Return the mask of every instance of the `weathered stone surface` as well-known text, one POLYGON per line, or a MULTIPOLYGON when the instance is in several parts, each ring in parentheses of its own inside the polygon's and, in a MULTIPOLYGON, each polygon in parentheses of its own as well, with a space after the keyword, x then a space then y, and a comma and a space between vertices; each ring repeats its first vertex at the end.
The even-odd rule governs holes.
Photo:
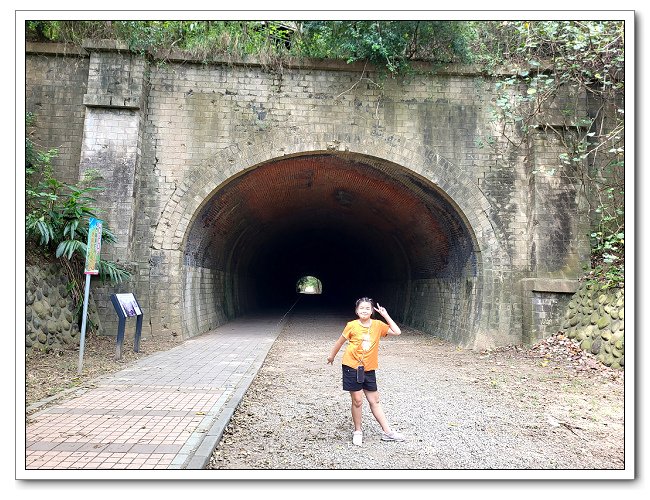
POLYGON ((59 328, 59 323, 53 319, 49 320, 48 320, 46 324, 47 328, 47 332, 50 333, 54 334, 58 332, 60 327, 59 328))
POLYGON ((78 341, 79 330, 74 317, 75 304, 72 303, 72 296, 67 293, 67 299, 61 296, 61 287, 65 288, 68 279, 58 266, 44 265, 40 266, 28 265, 26 271, 26 286, 33 288, 32 297, 36 298, 43 287, 48 289, 46 294, 41 294, 42 300, 35 300, 31 306, 27 306, 25 315, 26 327, 25 347, 29 350, 41 350, 54 349, 74 346, 78 341))
POLYGON ((597 322, 597 325, 599 329, 602 329, 606 327, 610 324, 610 318, 607 316, 603 316, 599 318, 597 322))
POLYGON ((48 316, 49 314, 50 308, 47 303, 46 303, 41 300, 38 301, 34 303, 32 308, 34 313, 40 318, 44 318, 48 316))
MULTIPOLYGON (((56 54, 51 44, 48 51, 27 54, 26 110, 46 115, 38 131, 63 153, 55 168, 67 182, 76 182, 87 169, 99 168, 108 186, 98 200, 120 243, 106 249, 106 256, 135 264, 138 272, 124 291, 134 291, 150 309, 151 328, 162 335, 175 331, 192 337, 243 313, 262 296, 263 279, 250 279, 250 255, 240 264, 229 257, 263 245, 252 235, 269 234, 277 221, 300 222, 297 227, 308 228, 316 214, 327 212, 334 222, 326 232, 335 236, 351 209, 369 225, 381 219, 378 232, 391 237, 359 239, 379 258, 389 280, 372 284, 406 323, 469 345, 480 336, 499 344, 518 343, 557 328, 567 290, 543 288, 524 295, 519 289, 522 279, 575 280, 582 274, 581 264, 589 260, 587 202, 573 180, 575 173, 557 161, 562 145, 553 132, 539 128, 526 154, 502 158, 478 143, 477 138, 496 137, 495 151, 506 145, 487 105, 496 95, 493 80, 482 74, 446 68, 402 82, 394 78, 378 88, 357 82, 377 75, 348 65, 290 65, 279 73, 255 64, 204 63, 189 56, 160 65, 157 61, 110 46, 89 46, 83 55, 56 54), (255 189, 236 191, 252 174, 291 159, 294 175, 261 178, 255 189), (321 194, 318 186, 328 169, 315 168, 319 157, 330 166, 342 159, 346 165, 321 194), (396 185, 427 199, 426 206, 409 204, 390 195, 396 185), (417 228, 432 212, 437 215, 426 231, 417 228), (279 202, 262 203, 271 197, 256 194, 284 193, 279 202), (383 180, 374 190, 367 182, 380 176, 383 180), (367 192, 389 201, 377 205, 367 192), (288 204, 303 197, 310 205, 288 204), (257 219, 258 214, 273 214, 270 220, 257 219), (422 242, 436 232, 431 245, 422 242), (350 180, 356 168, 363 174, 350 180), (546 166, 558 173, 544 174, 546 166)), ((93 285, 100 316, 114 333, 116 318, 108 297, 120 287, 93 285)), ((585 116, 589 93, 574 98, 576 116, 585 116)), ((276 281, 269 279, 267 295, 277 296, 276 281)), ((344 257, 345 250, 331 254, 344 257)))
POLYGON ((597 290, 593 284, 588 285, 583 284, 570 301, 577 301, 591 293, 598 299, 592 303, 591 309, 585 308, 566 323, 574 322, 572 338, 575 338, 581 342, 580 347, 584 350, 596 354, 599 361, 615 368, 622 368, 624 364, 624 320, 618 317, 624 306, 623 296, 621 291, 606 290, 602 291, 597 290), (589 318, 589 325, 582 327, 577 327, 574 325, 585 324, 585 318, 589 318))
POLYGON ((599 354, 601 350, 602 342, 603 341, 599 338, 595 338, 597 339, 594 339, 591 346, 591 350, 592 354, 599 354))

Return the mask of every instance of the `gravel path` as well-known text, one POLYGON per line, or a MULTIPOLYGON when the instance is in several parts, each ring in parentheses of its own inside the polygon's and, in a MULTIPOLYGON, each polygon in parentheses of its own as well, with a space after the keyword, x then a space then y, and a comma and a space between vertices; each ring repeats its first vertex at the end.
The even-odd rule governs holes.
POLYGON ((381 441, 379 428, 364 399, 363 416, 364 442, 361 448, 351 445, 350 395, 341 389, 341 351, 332 366, 326 364, 326 357, 348 318, 342 315, 304 312, 292 314, 271 350, 261 370, 234 415, 213 455, 209 469, 624 469, 623 430, 623 375, 608 368, 585 371, 578 376, 570 363, 552 359, 542 362, 525 351, 509 349, 483 353, 465 350, 429 335, 405 327, 401 336, 384 338, 381 342, 377 375, 382 404, 390 425, 408 437, 403 443, 381 441))

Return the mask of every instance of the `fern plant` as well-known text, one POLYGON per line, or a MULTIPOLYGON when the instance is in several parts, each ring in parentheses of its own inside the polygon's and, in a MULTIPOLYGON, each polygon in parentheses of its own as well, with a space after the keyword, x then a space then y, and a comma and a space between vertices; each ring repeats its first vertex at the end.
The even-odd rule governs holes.
MULTIPOLYGON (((71 283, 72 291, 76 301, 80 303, 83 278, 82 269, 85 258, 90 218, 97 218, 96 200, 92 195, 103 188, 87 185, 89 181, 82 181, 79 186, 64 183, 55 178, 52 166, 52 160, 58 153, 57 149, 44 150, 34 143, 29 134, 26 135, 26 241, 41 249, 45 254, 60 259, 71 283)), ((119 284, 130 279, 131 274, 125 267, 112 261, 100 260, 98 268, 100 280, 119 284)), ((109 244, 115 242, 116 238, 108 226, 103 224, 102 241, 109 244)), ((34 123, 34 115, 28 114, 26 118, 26 124, 28 128, 34 123)))

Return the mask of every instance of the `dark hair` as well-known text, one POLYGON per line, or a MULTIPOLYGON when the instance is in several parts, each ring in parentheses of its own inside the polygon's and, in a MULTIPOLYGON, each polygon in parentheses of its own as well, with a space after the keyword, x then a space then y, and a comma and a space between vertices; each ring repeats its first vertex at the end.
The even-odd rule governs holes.
POLYGON ((362 297, 356 301, 355 308, 355 313, 358 308, 361 302, 367 302, 371 304, 372 311, 371 314, 374 313, 374 302, 372 298, 364 297, 362 297))

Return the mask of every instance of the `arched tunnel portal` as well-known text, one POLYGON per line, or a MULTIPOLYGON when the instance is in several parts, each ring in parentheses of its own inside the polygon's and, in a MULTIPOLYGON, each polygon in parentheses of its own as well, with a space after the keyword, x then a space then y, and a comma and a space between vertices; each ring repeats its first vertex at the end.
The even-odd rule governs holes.
POLYGON ((290 306, 296 299, 296 282, 305 275, 317 277, 322 283, 323 293, 317 296, 318 303, 332 307, 343 307, 350 312, 357 297, 370 296, 387 307, 395 319, 415 327, 450 331, 433 332, 449 338, 469 335, 475 303, 479 267, 475 239, 463 215, 451 199, 431 182, 396 164, 365 155, 313 153, 284 157, 255 166, 230 179, 218 188, 202 203, 188 229, 184 243, 183 296, 183 321, 190 336, 202 333, 232 318, 267 308, 282 309, 290 306))

